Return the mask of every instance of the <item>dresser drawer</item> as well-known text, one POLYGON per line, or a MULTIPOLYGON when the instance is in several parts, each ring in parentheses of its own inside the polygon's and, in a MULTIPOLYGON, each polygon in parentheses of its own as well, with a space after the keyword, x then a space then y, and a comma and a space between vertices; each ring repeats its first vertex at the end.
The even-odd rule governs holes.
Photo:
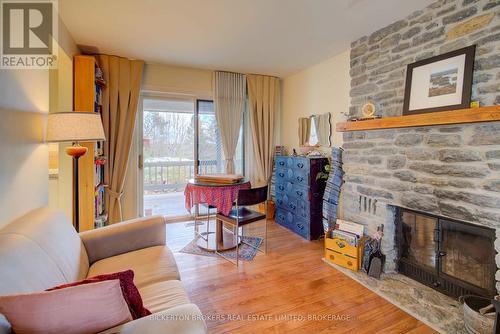
POLYGON ((288 211, 283 208, 278 208, 276 214, 276 222, 283 226, 288 227, 286 228, 292 229, 292 228, 294 221, 294 214, 288 211))
POLYGON ((297 199, 297 205, 296 214, 298 218, 307 221, 309 221, 310 217, 310 204, 309 202, 297 199))
POLYGON ((299 186, 301 185, 295 185, 295 183, 291 189, 290 189, 289 193, 299 200, 305 201, 309 201, 309 189, 305 187, 299 186))
POLYGON ((275 190, 277 194, 280 193, 284 195, 286 194, 287 195, 295 197, 297 197, 293 195, 295 194, 294 187, 295 187, 293 183, 286 181, 288 182, 278 183, 276 185, 275 190))
POLYGON ((276 183, 275 188, 276 193, 284 193, 285 191, 285 187, 286 183, 276 183))
POLYGON ((308 171, 304 170, 299 170, 293 169, 293 176, 290 178, 289 176, 289 181, 293 182, 296 185, 303 187, 308 187, 309 185, 309 175, 308 171))
POLYGON ((286 225, 286 218, 285 213, 286 211, 282 209, 278 208, 276 210, 275 218, 277 223, 284 226, 286 225))
POLYGON ((286 179, 287 181, 287 177, 286 170, 284 169, 276 169, 276 183, 285 183, 286 179))
POLYGON ((293 163, 293 168, 298 171, 304 171, 309 172, 310 165, 309 163, 309 159, 305 158, 296 158, 293 163))
POLYGON ((302 220, 295 218, 293 223, 292 230, 303 237, 307 239, 311 238, 310 237, 310 234, 309 223, 302 220))
POLYGON ((297 208, 297 200, 293 197, 285 194, 284 196, 283 194, 283 202, 282 207, 287 210, 293 213, 295 213, 297 208))
POLYGON ((285 156, 276 156, 275 158, 275 162, 276 170, 286 167, 286 163, 288 158, 285 156))

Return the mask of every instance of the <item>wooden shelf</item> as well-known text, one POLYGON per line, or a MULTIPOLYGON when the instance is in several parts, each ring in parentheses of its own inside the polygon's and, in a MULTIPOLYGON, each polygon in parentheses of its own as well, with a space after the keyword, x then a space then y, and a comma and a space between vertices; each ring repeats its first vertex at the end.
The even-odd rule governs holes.
POLYGON ((426 126, 444 125, 483 122, 500 121, 500 104, 494 106, 490 106, 475 108, 446 111, 403 116, 382 118, 370 120, 339 122, 335 125, 338 132, 344 132, 370 130, 426 126))

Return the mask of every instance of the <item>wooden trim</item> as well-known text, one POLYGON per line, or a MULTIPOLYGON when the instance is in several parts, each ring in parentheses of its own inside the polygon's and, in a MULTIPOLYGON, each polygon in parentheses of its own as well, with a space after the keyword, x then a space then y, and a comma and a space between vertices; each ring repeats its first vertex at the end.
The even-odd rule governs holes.
POLYGON ((455 124, 472 123, 481 122, 500 121, 500 105, 496 105, 477 108, 473 108, 439 112, 391 117, 370 120, 339 122, 336 125, 336 131, 342 132, 396 128, 442 125, 455 124))

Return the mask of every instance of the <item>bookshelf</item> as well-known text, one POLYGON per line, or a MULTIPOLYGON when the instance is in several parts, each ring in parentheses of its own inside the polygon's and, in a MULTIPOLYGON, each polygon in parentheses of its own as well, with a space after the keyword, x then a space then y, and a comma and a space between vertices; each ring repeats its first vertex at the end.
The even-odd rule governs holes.
MULTIPOLYGON (((104 181, 104 166, 106 162, 106 158, 103 154, 103 142, 82 142, 81 145, 88 148, 87 153, 79 159, 79 190, 80 228, 81 232, 104 226, 107 222, 107 214, 105 198, 105 189, 107 186, 104 181)), ((93 56, 83 55, 76 55, 74 59, 74 111, 80 111, 101 113, 102 109, 102 89, 106 84, 102 77, 102 72, 93 56)))

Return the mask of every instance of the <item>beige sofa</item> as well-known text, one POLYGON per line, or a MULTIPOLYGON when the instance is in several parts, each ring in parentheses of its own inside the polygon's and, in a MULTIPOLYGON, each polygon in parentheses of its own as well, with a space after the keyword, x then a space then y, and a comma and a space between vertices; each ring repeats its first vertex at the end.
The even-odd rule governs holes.
POLYGON ((101 333, 177 333, 208 333, 199 308, 190 302, 181 282, 177 266, 172 253, 166 245, 166 226, 162 217, 155 217, 131 220, 99 229, 78 234, 63 213, 43 208, 33 211, 0 229, 0 295, 36 292, 58 285, 83 279, 89 276, 131 269, 135 272, 134 281, 140 292, 146 308, 153 312, 153 316, 145 317, 105 331, 101 333))

